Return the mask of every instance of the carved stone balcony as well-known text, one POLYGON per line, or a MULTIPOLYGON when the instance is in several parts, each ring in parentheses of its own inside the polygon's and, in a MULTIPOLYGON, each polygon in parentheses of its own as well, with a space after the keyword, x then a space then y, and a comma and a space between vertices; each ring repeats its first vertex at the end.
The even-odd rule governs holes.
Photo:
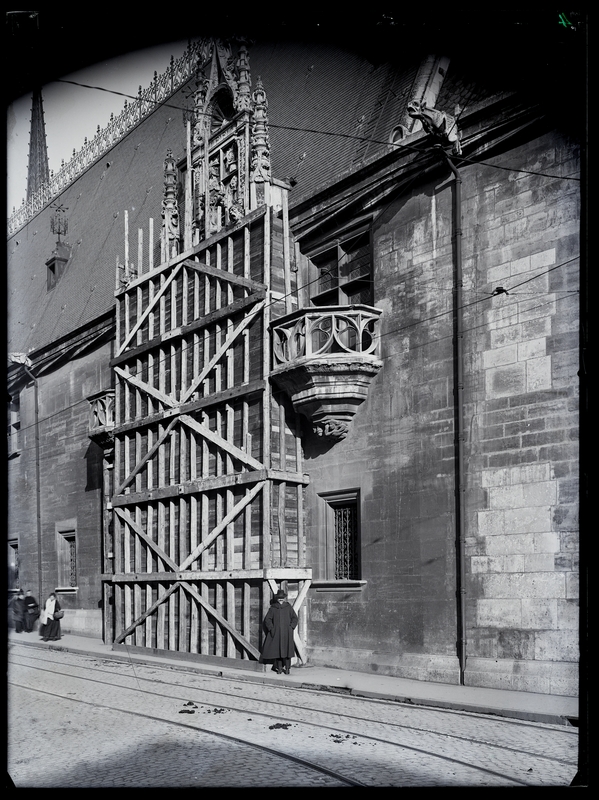
POLYGON ((364 305, 313 307, 302 309, 275 321, 272 326, 273 342, 273 369, 270 377, 289 394, 295 409, 309 419, 316 434, 326 439, 341 440, 347 435, 351 421, 361 403, 366 399, 370 383, 381 368, 382 362, 378 356, 378 323, 382 310, 364 305))
POLYGON ((114 390, 106 390, 88 397, 88 400, 90 404, 89 437, 107 452, 112 449, 114 439, 113 430, 115 425, 114 408, 114 390))

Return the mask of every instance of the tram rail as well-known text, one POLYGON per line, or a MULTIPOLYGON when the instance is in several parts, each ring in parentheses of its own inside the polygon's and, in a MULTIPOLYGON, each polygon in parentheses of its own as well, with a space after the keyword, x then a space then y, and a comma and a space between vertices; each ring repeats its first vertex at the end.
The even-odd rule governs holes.
MULTIPOLYGON (((352 706, 357 712, 350 715, 341 711, 327 712, 309 706, 308 699, 318 693, 313 690, 293 687, 292 692, 305 696, 305 705, 277 700, 269 700, 269 712, 260 708, 264 701, 252 695, 247 685, 245 694, 231 691, 231 683, 246 683, 236 678, 196 676, 189 672, 183 673, 192 685, 182 686, 179 682, 182 673, 161 665, 135 665, 131 662, 132 674, 122 675, 123 662, 91 656, 78 656, 86 662, 64 665, 65 653, 53 655, 53 651, 44 651, 43 655, 16 653, 12 651, 10 660, 13 664, 63 677, 68 676, 89 682, 140 693, 158 698, 182 702, 192 697, 195 705, 207 709, 218 709, 243 714, 249 713, 273 721, 285 720, 296 725, 301 725, 367 741, 383 743, 396 749, 408 750, 450 763, 476 770, 481 773, 503 778, 515 785, 537 785, 538 769, 533 778, 518 778, 478 764, 406 742, 393 741, 393 734, 399 732, 411 737, 421 734, 432 734, 479 750, 489 748, 496 753, 527 753, 521 749, 454 733, 442 732, 433 728, 388 721, 380 722, 387 735, 383 737, 366 733, 359 727, 377 721, 372 709, 401 704, 366 698, 351 698, 352 706), (306 719, 306 713, 316 715, 325 712, 332 722, 327 723, 306 719), (359 709, 369 709, 372 716, 359 716, 359 709), (223 682, 223 689, 214 688, 214 682, 223 682), (144 667, 151 672, 151 676, 143 675, 144 667), (212 688, 197 684, 212 682, 212 688), (90 677, 83 672, 94 674, 98 677, 90 677)), ((258 747, 256 742, 236 738, 200 724, 198 716, 193 722, 166 720, 164 716, 153 716, 138 712, 130 712, 149 718, 180 725, 258 747)), ((497 726, 524 726, 537 728, 540 734, 559 727, 559 734, 564 733, 564 727, 500 718, 489 719, 484 717, 486 723, 495 722, 497 726)), ((572 766, 572 758, 560 758, 531 750, 527 754, 538 763, 558 762, 572 766)), ((323 771, 348 785, 366 785, 355 779, 324 767, 323 771)), ((433 714, 473 717, 472 713, 420 708, 433 714)), ((287 753, 266 747, 269 752, 290 760, 297 758, 287 753)), ((303 764, 310 769, 320 767, 306 760, 303 764)), ((409 705, 405 709, 410 712, 419 707, 409 705)))

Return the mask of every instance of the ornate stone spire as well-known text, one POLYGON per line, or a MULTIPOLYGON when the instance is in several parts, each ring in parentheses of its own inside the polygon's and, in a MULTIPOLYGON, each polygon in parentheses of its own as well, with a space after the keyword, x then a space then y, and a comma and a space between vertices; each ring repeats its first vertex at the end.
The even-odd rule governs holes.
POLYGON ((49 183, 49 169, 46 137, 41 88, 36 88, 33 93, 32 104, 27 185, 27 200, 29 201, 42 185, 49 183))
POLYGON ((169 148, 164 164, 164 197, 162 203, 162 214, 163 222, 162 229, 161 258, 162 262, 168 261, 179 253, 180 240, 179 223, 179 214, 176 195, 177 191, 177 173, 176 162, 169 148))
POLYGON ((248 49, 245 43, 241 43, 239 50, 237 65, 238 77, 238 91, 235 100, 235 106, 237 110, 251 110, 251 84, 248 49))
POLYGON ((254 105, 252 137, 251 142, 252 146, 251 179, 256 183, 270 181, 270 148, 267 109, 268 111, 268 103, 263 85, 260 77, 258 77, 255 91, 252 96, 254 105))

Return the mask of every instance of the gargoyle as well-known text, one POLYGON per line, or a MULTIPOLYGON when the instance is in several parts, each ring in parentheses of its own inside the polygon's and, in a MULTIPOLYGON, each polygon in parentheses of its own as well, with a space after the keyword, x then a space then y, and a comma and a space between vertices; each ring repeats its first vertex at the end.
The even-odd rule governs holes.
POLYGON ((408 103, 407 110, 408 114, 411 118, 420 120, 424 130, 442 143, 451 143, 453 146, 452 150, 453 154, 457 155, 461 154, 460 138, 456 120, 455 118, 443 111, 428 107, 424 101, 413 100, 408 103))

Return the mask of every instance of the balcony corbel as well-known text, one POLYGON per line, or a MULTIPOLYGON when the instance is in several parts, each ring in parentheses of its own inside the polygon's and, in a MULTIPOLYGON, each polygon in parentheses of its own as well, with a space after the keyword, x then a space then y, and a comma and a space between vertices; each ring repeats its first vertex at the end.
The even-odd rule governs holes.
POLYGON ((273 369, 270 376, 290 397, 295 410, 308 418, 316 436, 336 441, 346 437, 354 414, 367 397, 370 384, 383 364, 378 355, 378 322, 382 310, 363 305, 352 305, 301 309, 275 322, 272 327, 273 339, 273 369))

